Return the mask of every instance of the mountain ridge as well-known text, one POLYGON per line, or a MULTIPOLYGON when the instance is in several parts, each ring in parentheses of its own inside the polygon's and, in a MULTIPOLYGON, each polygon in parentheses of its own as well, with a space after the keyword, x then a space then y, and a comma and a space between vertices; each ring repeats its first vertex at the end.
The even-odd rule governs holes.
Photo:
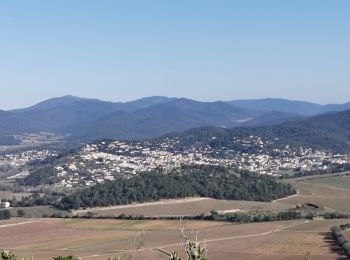
POLYGON ((314 116, 321 110, 326 113, 348 108, 350 103, 323 106, 313 103, 301 101, 292 101, 284 99, 269 99, 237 101, 222 101, 204 102, 183 98, 156 96, 142 98, 127 102, 112 102, 66 95, 66 96, 50 99, 26 108, 7 111, 0 111, 0 135, 6 135, 36 132, 49 132, 72 136, 74 138, 86 141, 102 138, 125 139, 142 139, 156 137, 167 133, 184 131, 188 129, 206 126, 230 127, 250 127, 268 125, 276 125, 286 122, 297 121, 314 116))
POLYGON ((211 126, 209 127, 193 128, 180 133, 176 133, 165 135, 159 138, 176 138, 186 144, 202 143, 204 145, 228 147, 233 139, 238 137, 246 138, 250 136, 258 136, 274 142, 277 147, 282 148, 288 145, 296 147, 303 147, 317 149, 327 150, 335 152, 350 152, 350 110, 340 112, 336 112, 315 116, 301 120, 281 123, 277 125, 233 128, 230 129, 211 126))

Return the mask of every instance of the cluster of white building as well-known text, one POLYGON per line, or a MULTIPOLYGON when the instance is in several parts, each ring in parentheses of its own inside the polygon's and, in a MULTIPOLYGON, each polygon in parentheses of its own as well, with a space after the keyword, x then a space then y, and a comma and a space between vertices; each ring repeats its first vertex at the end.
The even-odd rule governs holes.
POLYGON ((38 160, 42 160, 48 157, 57 155, 58 154, 50 150, 40 150, 34 149, 32 150, 18 152, 8 153, 1 155, 0 156, 0 164, 14 166, 21 166, 26 164, 31 161, 38 160))
POLYGON ((22 178, 29 175, 28 167, 28 163, 37 160, 42 160, 49 157, 57 156, 57 153, 47 149, 43 150, 37 149, 22 151, 7 153, 0 156, 0 167, 9 171, 17 172, 16 174, 8 177, 8 179, 13 179, 22 178))
POLYGON ((11 205, 10 202, 4 201, 2 202, 0 199, 0 208, 2 209, 6 208, 4 209, 9 208, 10 208, 11 205))
POLYGON ((345 155, 334 154, 318 150, 299 148, 297 149, 287 146, 282 149, 269 149, 273 144, 258 137, 252 136, 241 140, 235 137, 231 142, 243 148, 235 150, 231 148, 222 147, 218 149, 208 146, 188 146, 182 145, 180 141, 175 139, 167 139, 161 143, 141 142, 125 142, 117 141, 110 143, 103 142, 99 143, 86 145, 76 153, 66 158, 65 162, 56 166, 54 170, 58 180, 57 184, 66 187, 91 186, 110 180, 114 180, 118 176, 131 176, 140 172, 159 169, 165 172, 171 169, 186 165, 217 165, 236 168, 242 170, 248 170, 260 174, 279 175, 281 171, 306 170, 327 169, 329 164, 343 164, 349 162, 349 157, 345 155), (244 152, 245 148, 249 148, 255 146, 255 153, 244 152))

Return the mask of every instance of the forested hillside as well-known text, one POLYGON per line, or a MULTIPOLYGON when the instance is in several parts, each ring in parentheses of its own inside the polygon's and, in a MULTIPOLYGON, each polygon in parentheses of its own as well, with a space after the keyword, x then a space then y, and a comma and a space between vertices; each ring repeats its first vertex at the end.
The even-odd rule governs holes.
POLYGON ((236 149, 232 141, 234 137, 238 138, 242 138, 253 135, 262 137, 273 141, 276 147, 281 147, 287 145, 299 147, 307 147, 328 150, 336 152, 346 152, 350 151, 350 110, 341 112, 328 114, 317 116, 307 119, 284 123, 278 125, 255 127, 240 127, 231 129, 216 127, 205 127, 193 129, 183 132, 164 136, 163 138, 176 138, 180 141, 179 146, 194 144, 205 146, 206 145, 213 147, 226 147, 236 149))
MULTIPOLYGON (((93 99, 88 99, 70 96, 64 96, 47 100, 27 108, 8 111, 0 111, 0 136, 29 133, 48 132, 65 136, 69 136, 72 141, 91 141, 102 138, 123 139, 131 140, 152 138, 169 133, 182 131, 197 127, 212 126, 228 128, 232 127, 272 125, 299 120, 312 115, 334 111, 343 110, 349 108, 349 104, 321 106, 313 103, 275 99, 250 100, 203 102, 183 98, 149 97, 127 102, 110 102, 93 99)), ((266 129, 259 129, 266 132, 266 129)))
POLYGON ((143 173, 131 178, 120 178, 114 181, 107 182, 88 189, 79 190, 65 197, 58 202, 57 206, 62 209, 76 209, 86 207, 106 206, 132 203, 137 202, 153 201, 161 199, 169 199, 189 197, 208 197, 218 199, 236 200, 269 201, 296 193, 290 185, 276 182, 272 177, 255 175, 245 172, 239 174, 229 171, 227 168, 215 166, 184 166, 180 169, 175 170, 167 174, 162 174, 158 172, 149 172, 143 173))

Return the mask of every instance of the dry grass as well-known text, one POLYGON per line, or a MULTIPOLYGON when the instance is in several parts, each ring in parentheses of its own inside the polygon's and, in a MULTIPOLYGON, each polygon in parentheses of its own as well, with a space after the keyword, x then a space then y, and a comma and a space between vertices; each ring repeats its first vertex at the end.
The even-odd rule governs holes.
MULTIPOLYGON (((307 180, 304 178, 297 179, 290 181, 293 186, 299 191, 299 195, 297 196, 280 201, 279 203, 291 205, 299 203, 313 203, 331 210, 341 211, 346 212, 350 212, 350 190, 339 188, 340 182, 343 178, 350 178, 341 176, 339 177, 327 178, 323 179, 307 180), (305 181, 298 181, 302 179, 305 181), (320 183, 323 182, 323 185, 320 183)), ((350 179, 346 179, 347 183, 350 179)))
POLYGON ((332 176, 325 178, 319 178, 307 180, 305 180, 305 182, 313 185, 324 187, 329 187, 342 190, 350 191, 350 176, 343 176, 331 177, 332 176))
MULTIPOLYGON (((348 229, 345 233, 346 236, 349 240, 350 238, 350 230, 348 229)), ((350 221, 347 222, 350 223, 350 221)))
POLYGON ((80 211, 79 214, 84 214, 88 211, 92 211, 100 215, 108 216, 111 215, 117 216, 123 213, 127 215, 131 215, 160 216, 197 215, 209 213, 212 210, 220 211, 229 210, 256 211, 282 211, 290 207, 285 204, 244 201, 234 201, 210 199, 206 198, 201 200, 175 200, 167 201, 167 203, 158 203, 158 202, 115 207, 98 209, 89 209, 84 211, 80 211))
MULTIPOLYGON (((328 237, 331 226, 347 223, 350 220, 317 220, 306 222, 302 220, 279 222, 247 224, 241 225, 222 222, 188 221, 182 224, 178 221, 139 221, 76 219, 33 219, 31 220, 15 220, 0 222, 0 243, 1 247, 12 249, 20 256, 35 256, 37 260, 48 259, 55 255, 64 255, 73 254, 84 259, 107 259, 108 257, 121 255, 128 256, 133 252, 133 242, 136 235, 143 230, 145 246, 142 250, 135 252, 135 259, 141 259, 160 260, 165 259, 163 255, 154 249, 161 248, 168 251, 177 250, 182 250, 179 231, 182 226, 195 236, 197 231, 199 240, 206 240, 209 260, 238 259, 252 260, 259 259, 302 259, 305 254, 310 251, 312 259, 343 259, 333 249, 332 240, 328 237), (25 223, 14 225, 19 222, 25 223)), ((100 209, 95 212, 102 215, 117 215, 122 214, 157 216, 162 215, 196 215, 214 210, 228 210, 239 209, 245 211, 257 210, 272 211, 281 211, 291 207, 298 203, 311 203, 337 210, 350 211, 350 192, 335 186, 339 181, 333 181, 332 187, 329 181, 326 188, 319 183, 298 182, 294 180, 288 180, 300 191, 297 196, 271 203, 267 203, 240 201, 221 201, 210 199, 168 201, 164 203, 155 203, 100 209)))
MULTIPOLYGON (((165 259, 161 254, 153 249, 160 248, 170 251, 176 249, 181 250, 179 229, 182 225, 179 221, 131 221, 109 220, 45 219, 19 220, 1 222, 0 227, 1 234, 0 243, 2 247, 11 249, 20 256, 33 256, 37 259, 48 259, 55 255, 62 255, 73 254, 85 259, 106 259, 110 256, 128 255, 132 252, 135 235, 140 231, 144 232, 145 247, 140 251, 135 253, 136 259, 148 259, 157 260, 165 259)), ((234 259, 300 259, 309 249, 314 259, 337 259, 337 255, 331 251, 329 243, 325 239, 325 234, 332 225, 348 222, 344 220, 330 220, 306 222, 302 220, 281 222, 238 225, 220 222, 187 221, 183 225, 187 231, 197 233, 200 240, 206 240, 210 260, 234 259)))

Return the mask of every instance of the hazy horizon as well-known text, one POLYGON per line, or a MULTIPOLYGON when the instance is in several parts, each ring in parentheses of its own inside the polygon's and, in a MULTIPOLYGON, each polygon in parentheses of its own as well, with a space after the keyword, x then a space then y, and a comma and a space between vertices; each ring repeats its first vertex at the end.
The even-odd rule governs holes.
POLYGON ((219 3, 207 0, 183 1, 166 1, 156 0, 151 3, 139 0, 123 1, 76 1, 26 1, 15 0, 0 3, 0 109, 6 110, 25 107, 53 97, 63 96, 67 94, 110 101, 128 101, 147 96, 168 96, 183 97, 203 101, 270 98, 282 98, 320 103, 345 103, 350 101, 350 73, 350 17, 348 13, 350 2, 345 0, 321 2, 316 0, 285 2, 274 0, 223 1, 219 3))
POLYGON ((329 103, 320 103, 306 100, 302 100, 290 99, 282 97, 271 98, 271 97, 258 98, 229 99, 206 100, 200 100, 181 96, 177 97, 173 96, 164 96, 158 95, 146 96, 128 100, 120 100, 102 99, 91 97, 77 96, 69 94, 67 94, 62 96, 52 97, 30 104, 28 106, 9 108, 11 109, 5 109, 0 107, 0 111, 9 111, 14 110, 21 109, 33 106, 45 101, 58 98, 72 97, 84 99, 95 99, 100 101, 111 102, 129 102, 134 101, 145 98, 158 97, 175 98, 182 99, 188 99, 201 102, 213 102, 222 101, 224 102, 240 100, 254 100, 271 99, 275 99, 292 101, 303 102, 307 102, 321 105, 336 104, 342 104, 347 103, 349 102, 337 103, 333 102, 329 103))
POLYGON ((0 110, 5 111, 20 109, 30 107, 40 103, 51 99, 60 98, 68 96, 72 96, 84 99, 96 99, 101 101, 112 102, 129 102, 145 98, 154 97, 180 98, 189 99, 202 102, 230 101, 241 100, 251 100, 272 99, 279 99, 291 101, 306 102, 322 105, 335 104, 342 104, 349 103, 350 100, 344 100, 344 102, 319 102, 311 100, 296 99, 283 97, 268 97, 252 98, 246 97, 248 98, 218 99, 207 99, 207 100, 192 98, 194 97, 180 96, 154 95, 143 96, 127 99, 100 98, 91 96, 85 96, 81 95, 81 96, 69 94, 62 94, 64 95, 48 97, 43 99, 36 99, 31 102, 29 101, 23 103, 23 105, 6 107, 0 106, 0 110))

